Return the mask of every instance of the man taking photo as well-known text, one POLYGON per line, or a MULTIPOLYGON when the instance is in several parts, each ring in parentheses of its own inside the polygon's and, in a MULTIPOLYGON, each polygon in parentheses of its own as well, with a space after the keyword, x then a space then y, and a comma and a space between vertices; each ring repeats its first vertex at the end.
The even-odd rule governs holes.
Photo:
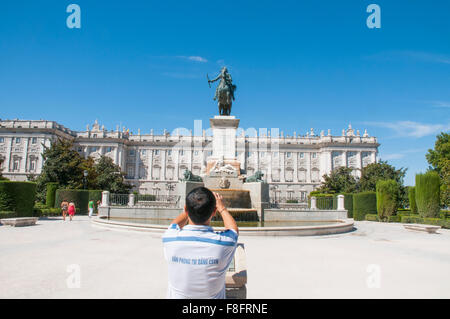
POLYGON ((163 236, 164 253, 168 266, 168 274, 169 280, 167 298, 177 299, 200 298, 225 299, 225 280, 226 272, 233 258, 237 244, 238 236, 238 228, 234 219, 223 204, 221 195, 212 192, 204 187, 197 187, 186 196, 186 204, 183 211, 171 224, 163 236), (220 214, 224 223, 225 231, 215 233, 209 223, 216 213, 220 214))

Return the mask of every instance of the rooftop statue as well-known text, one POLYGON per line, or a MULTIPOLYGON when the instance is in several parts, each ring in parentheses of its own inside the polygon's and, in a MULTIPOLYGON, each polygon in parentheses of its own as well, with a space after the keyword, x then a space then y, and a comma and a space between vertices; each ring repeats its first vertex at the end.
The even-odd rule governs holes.
POLYGON ((234 94, 235 89, 236 91, 236 85, 233 84, 231 76, 228 72, 227 68, 223 67, 220 74, 216 78, 212 80, 210 80, 207 74, 208 84, 212 83, 220 79, 219 84, 216 89, 214 100, 218 100, 219 114, 222 115, 230 115, 231 111, 232 103, 235 99, 234 94))

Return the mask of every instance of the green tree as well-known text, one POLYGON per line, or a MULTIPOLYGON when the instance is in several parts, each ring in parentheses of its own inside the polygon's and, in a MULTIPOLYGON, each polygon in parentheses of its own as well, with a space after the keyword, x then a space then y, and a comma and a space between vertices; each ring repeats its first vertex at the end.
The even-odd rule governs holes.
POLYGON ((429 149, 426 155, 426 159, 431 166, 431 169, 436 171, 439 175, 441 180, 441 186, 440 191, 441 195, 440 202, 442 206, 450 206, 450 134, 443 132, 437 136, 434 149, 429 149))
POLYGON ((351 175, 353 168, 339 167, 331 172, 330 175, 324 175, 323 178, 324 180, 318 190, 323 193, 349 193, 354 192, 357 188, 357 182, 355 178, 351 175))
POLYGON ((398 205, 399 186, 397 182, 393 180, 379 180, 376 185, 377 212, 380 220, 383 221, 387 221, 389 217, 393 215, 397 211, 398 205))
POLYGON ((94 165, 94 169, 96 177, 96 189, 100 189, 109 191, 112 193, 120 193, 125 194, 129 192, 132 186, 124 181, 125 173, 121 172, 120 167, 114 163, 112 159, 105 156, 101 156, 97 163, 94 165))
POLYGON ((402 184, 407 170, 407 168, 403 168, 397 169, 393 166, 389 164, 385 161, 379 161, 381 162, 369 164, 361 170, 361 177, 359 181, 358 186, 359 191, 376 191, 376 183, 380 180, 392 180, 396 181, 399 186, 399 191, 398 198, 400 207, 406 207, 408 204, 408 195, 406 187, 402 184))
POLYGON ((51 143, 50 147, 44 146, 44 151, 42 155, 44 162, 41 174, 39 176, 36 180, 37 184, 37 200, 44 203, 46 199, 46 184, 50 182, 57 182, 61 188, 67 188, 78 189, 83 188, 83 172, 87 165, 86 160, 77 152, 73 148, 73 141, 59 139, 51 143))
POLYGON ((434 218, 439 217, 440 207, 440 179, 439 174, 435 171, 431 170, 424 174, 416 174, 415 183, 415 195, 417 207, 419 213, 421 217, 426 218, 434 218))

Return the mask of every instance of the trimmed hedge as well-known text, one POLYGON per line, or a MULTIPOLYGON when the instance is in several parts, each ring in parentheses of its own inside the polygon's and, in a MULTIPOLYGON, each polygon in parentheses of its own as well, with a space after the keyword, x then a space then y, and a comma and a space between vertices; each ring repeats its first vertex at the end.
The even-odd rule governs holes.
POLYGON ((365 216, 365 220, 368 221, 379 221, 378 215, 376 214, 366 214, 365 216))
POLYGON ((30 182, 6 181, 0 181, 0 211, 13 211, 17 213, 17 217, 29 217, 33 215, 33 209, 35 200, 36 192, 36 183, 30 182))
POLYGON ((376 184, 377 211, 380 221, 388 221, 388 218, 394 214, 397 210, 398 204, 398 198, 399 186, 395 180, 379 180, 376 184))
POLYGON ((353 193, 338 193, 340 194, 336 194, 333 201, 333 210, 336 210, 337 208, 337 196, 339 195, 343 195, 344 197, 344 207, 348 212, 347 214, 348 218, 353 218, 353 193))
POLYGON ((12 211, 1 211, 0 214, 0 219, 7 218, 13 218, 18 217, 16 212, 12 211))
POLYGON ((417 174, 415 180, 416 184, 415 189, 415 195, 417 207, 419 213, 421 217, 426 218, 434 218, 439 216, 440 208, 440 178, 437 172, 431 171, 424 174, 417 174))
POLYGON ((450 229, 450 220, 446 219, 436 218, 424 218, 413 216, 402 216, 401 218, 401 222, 404 223, 425 224, 440 226, 443 228, 450 229))
POLYGON ((421 224, 425 221, 419 216, 401 216, 401 223, 414 223, 421 224))
POLYGON ((417 214, 418 213, 416 201, 415 190, 415 186, 414 188, 413 186, 408 188, 408 196, 410 209, 413 214, 417 214))
POLYGON ((88 214, 89 190, 67 189, 58 189, 56 192, 56 197, 55 204, 56 208, 61 206, 61 202, 65 199, 70 202, 74 202, 76 210, 76 214, 88 214))
POLYGON ((58 186, 59 184, 55 182, 50 182, 52 183, 47 183, 46 186, 47 191, 46 192, 46 206, 50 208, 55 207, 55 201, 56 191, 58 188, 58 186))
POLYGON ((401 222, 401 216, 397 216, 393 215, 394 216, 389 216, 387 220, 389 222, 399 222, 397 223, 401 222))
MULTIPOLYGON (((366 214, 365 216, 365 220, 368 221, 380 221, 378 214, 366 214)), ((387 222, 400 222, 401 220, 401 216, 390 216, 387 218, 387 222)))
POLYGON ((366 214, 377 214, 376 199, 376 192, 367 192, 355 193, 353 196, 353 218, 357 221, 364 220, 366 214))

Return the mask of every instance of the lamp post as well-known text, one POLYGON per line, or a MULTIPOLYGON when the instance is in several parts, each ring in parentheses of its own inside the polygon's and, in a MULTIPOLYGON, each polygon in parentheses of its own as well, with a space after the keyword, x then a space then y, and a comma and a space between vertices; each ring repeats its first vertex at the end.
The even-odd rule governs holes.
POLYGON ((87 180, 88 172, 87 170, 84 170, 83 175, 84 175, 83 179, 84 189, 86 189, 87 180))
POLYGON ((175 185, 170 183, 167 183, 166 186, 166 190, 168 191, 168 195, 166 196, 168 196, 167 200, 170 201, 170 191, 173 191, 175 187, 175 185))

